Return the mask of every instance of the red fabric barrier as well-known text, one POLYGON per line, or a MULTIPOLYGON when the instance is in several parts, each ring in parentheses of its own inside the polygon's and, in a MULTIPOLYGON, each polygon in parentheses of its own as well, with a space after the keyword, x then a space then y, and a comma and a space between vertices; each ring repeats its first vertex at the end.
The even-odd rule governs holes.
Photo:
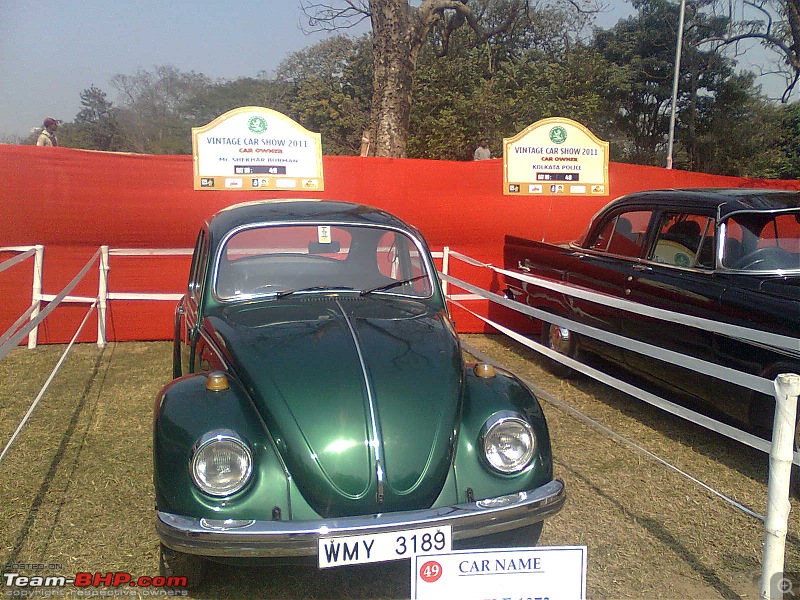
MULTIPOLYGON (((502 195, 502 159, 466 162, 348 157, 323 157, 325 192, 283 192, 194 191, 191 156, 155 156, 83 151, 64 148, 0 145, 0 246, 45 244, 43 292, 57 294, 99 246, 146 248, 192 248, 201 223, 223 207, 248 200, 273 197, 311 197, 359 202, 385 209, 420 228, 434 252, 446 246, 483 261, 501 265, 504 236, 508 234, 554 241, 573 239, 584 231, 591 216, 612 198, 635 191, 671 187, 776 187, 800 189, 800 183, 733 178, 616 163, 610 164, 610 195, 606 197, 515 197, 502 195)), ((109 291, 181 293, 187 281, 189 257, 157 258, 110 257, 109 291)), ((115 300, 110 303, 108 329, 109 340, 167 339, 171 337, 173 302, 115 300)), ((0 273, 0 334, 30 305, 32 259, 0 273)), ((61 307, 45 320, 40 342, 63 342, 70 338, 86 310, 82 306, 61 307)), ((451 261, 452 275, 497 291, 501 285, 491 272, 451 261)), ((456 308, 452 312, 461 332, 486 330, 482 322, 456 308)), ((98 274, 95 269, 73 294, 96 296, 98 274)), ((80 336, 82 341, 95 340, 96 321, 80 336)), ((485 312, 489 303, 478 302, 485 312)), ((11 255, 0 254, 0 262, 11 255)))

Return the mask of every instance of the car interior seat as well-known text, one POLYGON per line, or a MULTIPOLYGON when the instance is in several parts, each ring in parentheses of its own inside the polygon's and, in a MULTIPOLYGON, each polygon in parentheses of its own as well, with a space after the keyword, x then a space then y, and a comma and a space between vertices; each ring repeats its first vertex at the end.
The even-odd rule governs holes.
POLYGON ((670 226, 661 239, 674 241, 682 245, 693 252, 697 252, 700 240, 701 229, 699 223, 695 221, 679 221, 670 226))

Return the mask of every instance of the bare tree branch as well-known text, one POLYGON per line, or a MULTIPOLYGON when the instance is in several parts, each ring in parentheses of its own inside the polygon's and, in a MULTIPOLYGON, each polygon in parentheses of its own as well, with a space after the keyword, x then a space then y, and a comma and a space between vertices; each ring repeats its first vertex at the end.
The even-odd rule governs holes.
POLYGON ((308 19, 310 30, 305 33, 316 31, 332 31, 342 29, 348 29, 356 26, 366 19, 370 18, 371 14, 370 3, 366 0, 341 0, 342 6, 323 2, 314 2, 307 0, 300 0, 300 8, 308 19))

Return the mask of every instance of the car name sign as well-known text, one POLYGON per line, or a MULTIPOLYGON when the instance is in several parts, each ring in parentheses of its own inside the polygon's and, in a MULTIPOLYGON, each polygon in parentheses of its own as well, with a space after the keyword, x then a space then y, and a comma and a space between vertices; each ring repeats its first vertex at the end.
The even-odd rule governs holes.
POLYGON ((508 599, 521 600, 583 600, 586 596, 586 580, 587 548, 583 546, 570 547, 546 547, 458 551, 447 553, 414 556, 412 560, 411 585, 411 599, 436 599, 446 597, 456 597, 461 599, 492 600, 508 599))

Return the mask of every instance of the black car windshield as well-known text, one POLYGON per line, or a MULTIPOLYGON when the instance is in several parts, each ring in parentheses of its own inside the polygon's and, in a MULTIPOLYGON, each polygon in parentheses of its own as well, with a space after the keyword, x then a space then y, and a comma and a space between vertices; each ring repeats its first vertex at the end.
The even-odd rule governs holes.
POLYGON ((722 266, 728 269, 756 272, 766 272, 787 271, 800 272, 800 210, 788 212, 769 213, 761 212, 744 212, 733 214, 721 224, 720 230, 722 234, 722 266))
POLYGON ((264 296, 285 297, 298 293, 346 293, 380 289, 381 293, 425 298, 431 296, 433 291, 432 274, 418 244, 407 234, 398 230, 374 227, 331 224, 260 226, 243 229, 230 236, 225 242, 218 259, 215 288, 216 295, 223 300, 236 300, 264 296))

